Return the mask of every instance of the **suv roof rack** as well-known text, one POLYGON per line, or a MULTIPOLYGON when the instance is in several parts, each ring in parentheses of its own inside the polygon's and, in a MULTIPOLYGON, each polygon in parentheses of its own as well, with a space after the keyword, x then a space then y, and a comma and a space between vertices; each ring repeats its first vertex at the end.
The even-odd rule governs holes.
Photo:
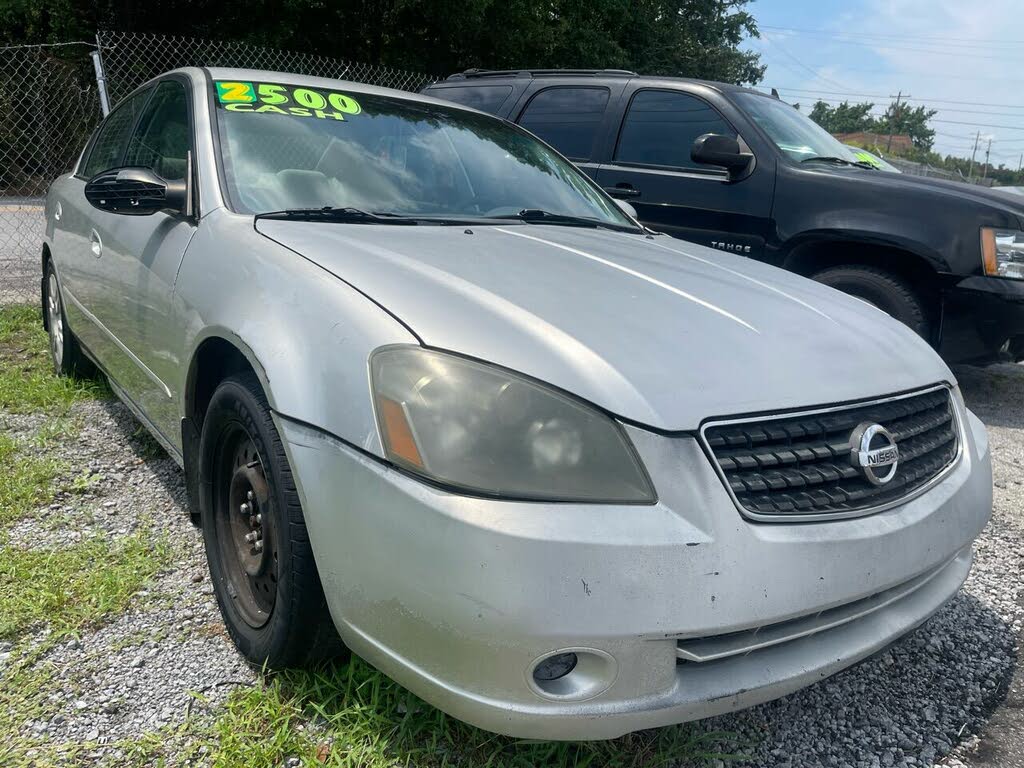
POLYGON ((446 80, 457 80, 486 77, 523 77, 556 76, 564 75, 569 76, 597 76, 634 77, 638 76, 636 72, 617 69, 529 69, 507 70, 495 70, 472 68, 449 76, 446 80))

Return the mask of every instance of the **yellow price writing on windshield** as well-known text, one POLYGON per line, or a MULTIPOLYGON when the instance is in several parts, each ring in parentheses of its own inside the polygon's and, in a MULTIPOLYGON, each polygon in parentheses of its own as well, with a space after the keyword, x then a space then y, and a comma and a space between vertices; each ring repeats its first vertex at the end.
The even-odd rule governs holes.
POLYGON ((215 85, 217 90, 218 106, 230 111, 277 114, 325 119, 345 120, 346 116, 357 115, 362 111, 358 102, 350 96, 338 92, 321 90, 304 86, 293 86, 284 84, 225 81, 217 81, 215 85))

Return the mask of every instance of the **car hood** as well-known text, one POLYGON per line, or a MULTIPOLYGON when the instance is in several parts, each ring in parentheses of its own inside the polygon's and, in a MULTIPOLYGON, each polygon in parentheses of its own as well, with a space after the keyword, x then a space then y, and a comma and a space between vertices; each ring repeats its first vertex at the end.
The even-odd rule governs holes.
POLYGON ((265 220, 257 220, 257 230, 349 283, 399 318, 428 346, 450 350, 508 367, 567 390, 627 420, 668 431, 695 429, 704 418, 835 403, 907 390, 953 378, 938 356, 912 332, 872 306, 777 268, 669 238, 544 225, 407 227, 265 220))
POLYGON ((835 175, 848 177, 853 173, 858 174, 858 178, 870 181, 885 189, 887 193, 902 191, 921 191, 954 196, 966 199, 1010 213, 1019 218, 1024 217, 1024 198, 1017 198, 991 188, 969 183, 914 175, 907 173, 889 173, 856 168, 832 167, 814 169, 835 175))

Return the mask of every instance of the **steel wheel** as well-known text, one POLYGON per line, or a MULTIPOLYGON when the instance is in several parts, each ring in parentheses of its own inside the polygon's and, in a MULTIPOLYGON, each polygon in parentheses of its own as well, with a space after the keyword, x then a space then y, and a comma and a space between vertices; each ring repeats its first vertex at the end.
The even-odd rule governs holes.
POLYGON ((241 424, 236 422, 227 427, 221 438, 214 480, 214 520, 229 594, 240 615, 249 626, 259 629, 269 621, 275 606, 279 573, 279 557, 274 529, 275 515, 273 495, 267 481, 266 471, 253 440, 241 424))
POLYGON ((46 307, 50 346, 55 369, 59 371, 62 367, 64 355, 64 327, 60 296, 55 273, 50 271, 47 282, 47 296, 46 307))

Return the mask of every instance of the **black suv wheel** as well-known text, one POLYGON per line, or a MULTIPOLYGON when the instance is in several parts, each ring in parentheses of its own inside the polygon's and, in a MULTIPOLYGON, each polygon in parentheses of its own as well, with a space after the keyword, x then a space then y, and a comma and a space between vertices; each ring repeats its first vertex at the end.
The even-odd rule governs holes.
POLYGON ((930 325, 925 305, 920 296, 904 278, 879 268, 865 265, 842 265, 823 270, 813 275, 812 279, 866 301, 908 326, 926 340, 930 339, 930 325))

